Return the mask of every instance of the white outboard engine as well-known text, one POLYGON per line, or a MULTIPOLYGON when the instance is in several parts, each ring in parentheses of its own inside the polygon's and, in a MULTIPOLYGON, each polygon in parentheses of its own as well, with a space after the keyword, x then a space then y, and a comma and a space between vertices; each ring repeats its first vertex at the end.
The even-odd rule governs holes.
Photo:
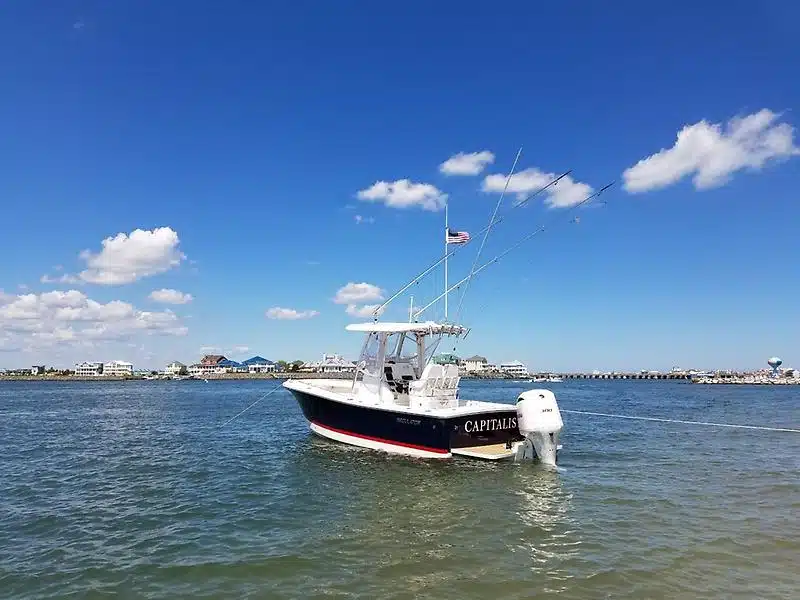
POLYGON ((526 439, 517 454, 517 460, 532 459, 537 455, 541 463, 552 466, 556 466, 556 461, 559 435, 563 427, 563 422, 555 396, 551 391, 542 389, 524 391, 519 397, 516 404, 518 429, 526 439))

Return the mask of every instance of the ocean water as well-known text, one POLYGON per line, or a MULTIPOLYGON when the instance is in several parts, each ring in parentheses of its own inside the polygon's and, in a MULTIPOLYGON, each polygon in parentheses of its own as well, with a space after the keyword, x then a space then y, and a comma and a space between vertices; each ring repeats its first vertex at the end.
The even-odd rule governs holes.
MULTIPOLYGON (((275 385, 273 381, 200 382, 0 383, 0 597, 5 599, 64 598, 490 598, 494 600, 540 598, 800 598, 800 434, 643 422, 566 414, 557 473, 535 465, 493 464, 462 459, 440 462, 406 459, 338 445, 313 437, 289 394, 280 390, 225 427, 219 426, 275 385)), ((641 381, 551 383, 562 409, 800 428, 800 388, 699 386, 681 382, 641 381)), ((504 382, 463 382, 462 397, 510 401, 531 384, 504 382)))

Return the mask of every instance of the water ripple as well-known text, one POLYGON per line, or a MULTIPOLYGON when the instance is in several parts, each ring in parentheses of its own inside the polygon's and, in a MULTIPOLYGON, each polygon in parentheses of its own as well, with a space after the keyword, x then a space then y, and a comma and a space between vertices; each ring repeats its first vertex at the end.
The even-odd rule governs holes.
MULTIPOLYGON (((25 599, 117 596, 124 598, 540 598, 681 598, 718 597, 797 598, 800 584, 795 563, 800 553, 800 530, 796 516, 800 507, 800 436, 567 416, 559 471, 465 460, 448 463, 405 459, 337 445, 311 437, 289 394, 278 392, 222 430, 219 425, 263 393, 272 382, 187 383, 147 382, 143 383, 63 384, 3 383, 0 387, 0 589, 3 597, 25 599)), ((564 408, 675 418, 798 427, 800 413, 791 389, 714 388, 666 382, 566 382, 555 389, 564 408)), ((467 383, 463 394, 508 402, 525 386, 511 383, 467 383)))

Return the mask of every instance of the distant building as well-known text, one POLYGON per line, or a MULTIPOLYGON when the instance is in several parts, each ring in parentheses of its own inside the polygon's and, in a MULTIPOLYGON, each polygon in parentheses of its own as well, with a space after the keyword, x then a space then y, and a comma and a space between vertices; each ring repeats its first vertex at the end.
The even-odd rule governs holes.
POLYGON ((105 376, 116 377, 133 376, 133 365, 129 362, 115 360, 115 361, 106 362, 103 366, 103 370, 102 374, 105 376))
POLYGON ((35 376, 42 375, 45 373, 45 366, 43 365, 35 365, 31 367, 30 374, 35 376))
POLYGON ((485 370, 486 366, 488 362, 486 358, 478 355, 476 355, 469 358, 464 359, 464 366, 467 372, 477 372, 485 370))
POLYGON ((260 356, 255 356, 242 362, 241 365, 247 368, 248 373, 272 373, 276 371, 277 367, 275 363, 260 356))
POLYGON ((223 357, 223 359, 219 361, 214 365, 215 367, 214 372, 219 373, 247 372, 247 368, 242 366, 241 364, 237 362, 223 357))
POLYGON ((170 376, 175 376, 185 374, 187 371, 187 367, 182 363, 178 361, 173 361, 166 366, 164 373, 170 376))
POLYGON ((500 364, 500 371, 508 375, 516 377, 524 377, 528 375, 528 370, 526 366, 521 362, 516 360, 509 362, 500 364))
POLYGON ((84 362, 75 365, 75 376, 85 377, 92 376, 99 376, 103 375, 104 364, 100 362, 84 362))
POLYGON ((459 357, 452 353, 440 353, 442 354, 435 355, 432 360, 436 364, 444 365, 447 364, 451 364, 458 365, 460 361, 459 357))
POLYGON ((216 366, 211 364, 195 363, 187 368, 189 374, 195 376, 205 376, 209 374, 214 373, 216 366))
POLYGON ((324 373, 341 373, 354 372, 356 368, 355 363, 346 360, 337 354, 324 354, 322 360, 313 362, 305 363, 300 367, 300 371, 306 371, 324 373))
POLYGON ((216 365, 223 361, 227 360, 225 356, 221 355, 206 355, 201 358, 200 365, 216 365))

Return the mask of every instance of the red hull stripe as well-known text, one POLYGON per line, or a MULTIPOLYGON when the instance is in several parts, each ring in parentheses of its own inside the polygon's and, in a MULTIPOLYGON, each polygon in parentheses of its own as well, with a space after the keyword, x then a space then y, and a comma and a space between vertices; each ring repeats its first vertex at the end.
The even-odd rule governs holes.
POLYGON ((440 454, 447 454, 451 452, 449 450, 424 446, 385 439, 351 432, 312 422, 318 427, 337 433, 371 441, 397 446, 403 447, 440 454))

